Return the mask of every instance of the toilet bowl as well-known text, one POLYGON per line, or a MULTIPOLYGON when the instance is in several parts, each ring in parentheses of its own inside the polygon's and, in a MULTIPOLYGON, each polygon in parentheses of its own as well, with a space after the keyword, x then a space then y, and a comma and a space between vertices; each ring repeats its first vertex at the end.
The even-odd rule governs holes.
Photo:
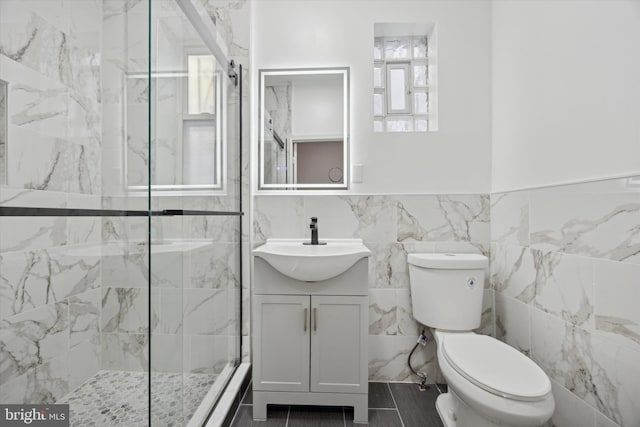
POLYGON ((506 426, 519 427, 540 426, 550 419, 555 406, 549 378, 532 360, 514 348, 492 337, 476 334, 472 331, 480 326, 482 301, 484 290, 484 272, 489 263, 487 257, 475 254, 408 254, 413 314, 417 321, 431 328, 437 343, 437 359, 443 375, 449 387, 448 392, 440 395, 436 402, 437 411, 446 427, 483 427, 506 426))
POLYGON ((554 403, 550 381, 544 372, 531 360, 513 348, 491 337, 465 332, 460 333, 435 330, 433 333, 437 343, 437 356, 439 365, 449 388, 448 392, 439 396, 435 406, 446 427, 485 427, 502 426, 525 427, 542 425, 553 415, 554 403))

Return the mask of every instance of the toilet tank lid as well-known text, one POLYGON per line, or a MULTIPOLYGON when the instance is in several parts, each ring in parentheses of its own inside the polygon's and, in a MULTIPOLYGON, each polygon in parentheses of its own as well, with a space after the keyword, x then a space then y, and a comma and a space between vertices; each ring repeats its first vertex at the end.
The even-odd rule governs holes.
POLYGON ((488 265, 488 257, 479 254, 457 253, 413 253, 408 255, 408 264, 425 268, 442 269, 485 269, 488 265))

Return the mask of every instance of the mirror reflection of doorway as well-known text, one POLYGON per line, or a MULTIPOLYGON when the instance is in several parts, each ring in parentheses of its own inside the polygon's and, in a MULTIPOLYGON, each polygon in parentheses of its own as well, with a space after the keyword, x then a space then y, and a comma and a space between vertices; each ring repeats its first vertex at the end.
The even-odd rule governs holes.
POLYGON ((293 140, 293 146, 294 182, 300 184, 339 184, 344 183, 343 163, 343 139, 338 139, 327 138, 323 139, 306 140, 302 139, 293 140))

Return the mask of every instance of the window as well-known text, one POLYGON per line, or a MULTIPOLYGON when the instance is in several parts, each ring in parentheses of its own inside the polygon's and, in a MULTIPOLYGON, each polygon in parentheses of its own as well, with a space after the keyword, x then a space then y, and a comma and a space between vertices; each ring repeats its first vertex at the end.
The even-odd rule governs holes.
POLYGON ((393 114, 411 114, 410 102, 411 90, 409 79, 409 73, 410 63, 406 62, 392 63, 386 64, 387 90, 387 104, 386 113, 390 115, 393 114))
POLYGON ((434 56, 430 49, 434 43, 430 38, 434 29, 434 24, 375 24, 373 83, 374 132, 423 132, 437 129, 434 112, 435 106, 435 64, 430 64, 434 56))

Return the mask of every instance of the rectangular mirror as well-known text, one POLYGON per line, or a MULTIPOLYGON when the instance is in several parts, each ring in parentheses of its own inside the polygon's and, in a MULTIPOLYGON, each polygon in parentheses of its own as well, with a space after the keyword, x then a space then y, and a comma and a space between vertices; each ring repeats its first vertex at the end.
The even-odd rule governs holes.
POLYGON ((348 189, 349 151, 349 68, 337 68, 260 70, 259 83, 259 188, 264 190, 279 189, 348 189))

